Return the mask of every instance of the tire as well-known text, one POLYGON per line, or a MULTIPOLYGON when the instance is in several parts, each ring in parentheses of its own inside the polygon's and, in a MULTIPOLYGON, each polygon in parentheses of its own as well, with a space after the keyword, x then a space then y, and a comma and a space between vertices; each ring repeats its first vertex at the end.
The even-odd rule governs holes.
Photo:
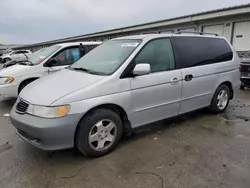
POLYGON ((217 89, 213 97, 210 107, 210 111, 215 114, 223 113, 227 108, 229 103, 230 97, 230 91, 228 86, 223 84, 224 85, 220 85, 217 89), (221 101, 219 101, 218 97, 220 97, 218 96, 223 94, 221 93, 223 93, 226 92, 226 94, 225 98, 221 99, 221 101), (222 101, 223 99, 223 103, 222 101), (220 104, 222 105, 219 105, 220 104))
POLYGON ((20 84, 22 85, 19 86, 18 93, 19 95, 21 91, 29 84, 35 80, 29 80, 31 81, 26 81, 20 84))
POLYGON ((241 83, 240 90, 244 90, 245 88, 241 83))
POLYGON ((88 157, 94 157, 94 158, 103 156, 107 154, 113 150, 120 140, 123 134, 123 125, 121 120, 118 114, 108 109, 96 109, 85 116, 80 122, 76 133, 75 144, 76 148, 84 155, 88 157), (92 136, 93 141, 89 140, 92 136), (98 149, 98 145, 101 147, 98 149), (113 141, 112 139, 113 136, 113 141))

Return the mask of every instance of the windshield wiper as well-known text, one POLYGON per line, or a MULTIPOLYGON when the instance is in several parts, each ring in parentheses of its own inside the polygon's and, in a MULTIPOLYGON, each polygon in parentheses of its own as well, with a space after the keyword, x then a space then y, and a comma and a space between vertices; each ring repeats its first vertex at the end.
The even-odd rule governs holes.
POLYGON ((90 74, 97 75, 101 75, 101 73, 91 70, 84 68, 77 68, 69 67, 69 69, 73 69, 73 70, 86 72, 90 74))

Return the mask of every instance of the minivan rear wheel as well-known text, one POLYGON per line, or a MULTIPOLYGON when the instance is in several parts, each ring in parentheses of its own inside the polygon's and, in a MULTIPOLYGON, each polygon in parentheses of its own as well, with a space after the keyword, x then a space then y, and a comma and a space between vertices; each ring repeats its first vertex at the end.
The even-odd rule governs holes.
POLYGON ((113 150, 120 140, 122 136, 123 132, 123 125, 121 120, 118 114, 108 109, 96 109, 85 116, 80 122, 76 134, 75 144, 78 150, 83 154, 88 157, 100 157, 105 155, 113 150))
POLYGON ((213 97, 210 107, 211 112, 215 114, 222 113, 227 109, 229 103, 230 97, 230 91, 228 87, 229 86, 222 84, 224 85, 219 86, 216 91, 213 97))

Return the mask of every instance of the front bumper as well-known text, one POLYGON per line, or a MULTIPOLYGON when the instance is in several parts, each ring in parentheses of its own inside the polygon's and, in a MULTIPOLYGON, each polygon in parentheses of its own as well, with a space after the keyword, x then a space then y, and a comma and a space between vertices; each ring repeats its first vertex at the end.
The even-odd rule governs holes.
POLYGON ((6 100, 12 98, 16 98, 18 95, 18 86, 16 85, 11 84, 8 84, 4 85, 0 85, 0 101, 6 100))
POLYGON ((43 150, 49 150, 47 151, 65 149, 74 147, 74 138, 76 129, 79 122, 82 116, 81 114, 71 115, 66 116, 62 118, 48 119, 38 117, 27 114, 21 115, 15 112, 16 105, 15 104, 12 110, 10 119, 12 124, 14 125, 17 130, 17 134, 26 141, 34 146, 39 148, 43 150))
POLYGON ((250 76, 249 78, 245 77, 241 77, 240 79, 243 86, 248 87, 250 87, 250 76))

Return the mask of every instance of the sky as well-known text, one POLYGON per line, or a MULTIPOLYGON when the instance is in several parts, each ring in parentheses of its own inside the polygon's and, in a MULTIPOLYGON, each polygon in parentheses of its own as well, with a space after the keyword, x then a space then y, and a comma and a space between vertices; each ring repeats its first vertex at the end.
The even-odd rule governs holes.
POLYGON ((203 0, 121 0, 0 0, 0 44, 28 44, 52 40, 95 32, 144 23, 190 14, 231 6, 250 3, 250 0, 211 0, 207 1, 203 0))

